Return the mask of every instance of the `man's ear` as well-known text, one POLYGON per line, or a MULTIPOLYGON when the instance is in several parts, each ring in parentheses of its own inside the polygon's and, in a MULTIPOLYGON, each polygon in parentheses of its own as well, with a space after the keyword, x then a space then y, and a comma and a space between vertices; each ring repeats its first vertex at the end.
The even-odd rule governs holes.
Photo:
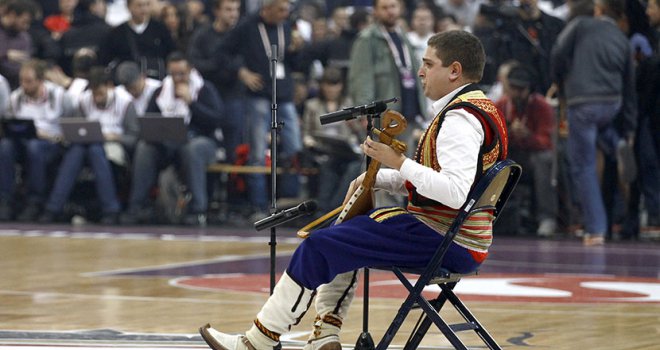
POLYGON ((449 65, 449 77, 450 81, 455 81, 459 79, 462 75, 462 64, 457 61, 455 61, 449 65))

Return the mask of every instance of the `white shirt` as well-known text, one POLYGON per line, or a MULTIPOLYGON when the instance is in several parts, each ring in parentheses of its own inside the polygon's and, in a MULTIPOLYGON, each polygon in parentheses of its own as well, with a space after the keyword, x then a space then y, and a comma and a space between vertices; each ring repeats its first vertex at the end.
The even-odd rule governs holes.
MULTIPOLYGON (((408 158, 404 161, 399 171, 392 169, 383 169, 378 172, 375 187, 393 193, 406 195, 405 180, 410 181, 416 188, 418 193, 430 199, 437 201, 455 209, 459 208, 465 201, 473 183, 477 170, 479 150, 484 140, 484 133, 478 119, 463 109, 452 109, 446 115, 436 140, 436 152, 441 169, 439 172, 416 162, 408 158)), ((461 86, 434 103, 431 108, 436 115, 447 106, 453 96, 466 86, 461 86)))
MULTIPOLYGON (((158 80, 150 78, 145 78, 145 85, 142 94, 138 97, 133 99, 135 109, 138 116, 144 116, 149 103, 153 94, 162 84, 162 82, 158 80)), ((119 85, 119 89, 127 93, 128 92, 123 85, 119 85)))
POLYGON ((69 95, 75 107, 79 106, 80 99, 82 95, 86 90, 89 84, 88 80, 80 78, 74 78, 67 90, 67 94, 69 95))
POLYGON ((61 130, 59 122, 60 118, 64 116, 69 116, 73 109, 73 103, 63 88, 48 81, 44 81, 45 91, 44 95, 35 100, 27 97, 24 93, 22 87, 12 91, 11 98, 10 114, 14 116, 18 119, 32 119, 38 132, 48 137, 55 138, 61 136, 61 130))
POLYGON ((132 100, 132 96, 127 92, 118 88, 108 91, 109 95, 107 105, 100 109, 94 102, 92 91, 88 90, 83 93, 80 100, 80 108, 86 118, 90 120, 100 121, 103 135, 120 135, 124 134, 123 124, 126 111, 132 100))

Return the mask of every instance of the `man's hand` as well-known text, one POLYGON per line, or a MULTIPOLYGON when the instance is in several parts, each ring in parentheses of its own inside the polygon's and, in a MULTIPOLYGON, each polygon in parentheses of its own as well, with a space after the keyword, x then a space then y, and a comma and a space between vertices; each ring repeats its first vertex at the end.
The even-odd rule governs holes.
POLYGON ((387 145, 376 141, 372 140, 370 136, 365 141, 361 146, 364 153, 368 156, 384 165, 394 169, 399 170, 406 158, 404 155, 397 152, 387 145))
POLYGON ((28 52, 20 50, 14 49, 9 49, 7 52, 7 56, 8 60, 13 62, 20 63, 24 62, 30 59, 30 55, 28 52))
POLYGON ((240 68, 238 74, 239 78, 247 88, 254 92, 262 90, 264 86, 264 82, 259 74, 253 72, 246 68, 240 68))
POLYGON ((523 139, 528 137, 531 133, 530 131, 523 122, 518 119, 515 119, 511 124, 509 128, 509 131, 511 135, 517 138, 523 139))
POLYGON ((182 83, 178 84, 175 84, 175 97, 182 99, 186 104, 190 105, 192 102, 192 98, 189 85, 186 83, 182 83))
POLYGON ((345 198, 342 205, 344 206, 349 200, 352 196, 355 191, 360 187, 364 179, 365 175, 365 173, 363 173, 360 175, 350 183, 349 187, 345 196, 345 198))

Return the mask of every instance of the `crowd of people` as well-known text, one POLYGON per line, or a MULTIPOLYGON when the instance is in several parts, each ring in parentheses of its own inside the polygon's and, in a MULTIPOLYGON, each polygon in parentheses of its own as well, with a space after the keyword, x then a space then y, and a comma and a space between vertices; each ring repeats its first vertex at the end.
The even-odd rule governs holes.
MULTIPOLYGON (((409 125, 401 139, 408 144, 408 156, 414 155, 419 138, 436 112, 417 79, 428 40, 433 34, 463 28, 479 38, 487 53, 481 86, 504 116, 509 127, 509 157, 524 165, 524 177, 510 204, 514 208, 498 224, 503 232, 549 236, 582 228, 586 244, 599 244, 609 234, 635 238, 641 227, 660 226, 659 93, 660 80, 658 52, 660 20, 659 0, 573 0, 565 1, 425 0, 326 1, 308 0, 125 0, 40 0, 0 0, 0 108, 3 119, 33 119, 37 133, 32 137, 11 137, 6 133, 0 139, 0 220, 53 222, 70 218, 76 190, 87 172, 93 173, 92 205, 83 205, 103 223, 151 223, 162 213, 153 202, 167 192, 164 173, 174 173, 176 207, 185 206, 177 221, 189 225, 205 225, 217 182, 205 169, 214 162, 262 166, 268 164, 271 124, 271 58, 278 58, 275 69, 279 129, 278 166, 294 170, 280 175, 277 188, 279 198, 317 198, 324 212, 341 204, 344 189, 364 168, 358 149, 366 134, 366 118, 320 126, 319 115, 396 96, 398 101, 387 106, 405 115, 409 125), (154 113, 165 117, 182 116, 189 129, 184 143, 148 142, 140 138, 139 117, 154 113), (79 117, 100 121, 106 142, 73 145, 62 138, 61 119, 79 117), (318 168, 320 173, 304 182, 295 171, 303 167, 318 168), (126 20, 108 12, 108 7, 125 9, 126 20), (346 147, 336 147, 329 141, 343 142, 346 147)), ((228 192, 231 203, 243 203, 240 214, 251 220, 269 215, 269 193, 266 174, 248 174, 239 179, 230 176, 228 192)))

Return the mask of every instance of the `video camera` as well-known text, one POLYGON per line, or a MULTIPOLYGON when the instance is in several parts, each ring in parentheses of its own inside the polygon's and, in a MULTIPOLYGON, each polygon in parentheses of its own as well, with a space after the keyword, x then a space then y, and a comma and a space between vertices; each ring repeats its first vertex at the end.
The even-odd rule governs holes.
POLYGON ((512 21, 520 19, 519 8, 515 6, 509 5, 501 5, 481 4, 480 6, 479 13, 485 17, 493 21, 498 22, 505 22, 512 21))

